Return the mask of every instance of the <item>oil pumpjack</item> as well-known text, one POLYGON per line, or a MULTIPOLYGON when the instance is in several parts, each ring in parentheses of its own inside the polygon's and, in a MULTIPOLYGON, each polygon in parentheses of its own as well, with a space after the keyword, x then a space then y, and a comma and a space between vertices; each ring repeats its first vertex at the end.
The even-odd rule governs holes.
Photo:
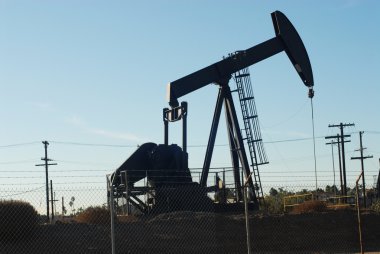
MULTIPOLYGON (((236 73, 257 63, 281 52, 285 51, 305 86, 309 87, 309 95, 313 90, 314 83, 312 70, 308 55, 304 45, 295 28, 284 14, 279 11, 274 11, 271 15, 275 32, 275 37, 245 50, 237 52, 224 59, 186 76, 169 83, 167 87, 167 96, 170 107, 163 109, 164 133, 164 144, 159 145, 152 143, 143 144, 111 175, 116 197, 124 197, 127 202, 144 212, 152 209, 161 210, 164 206, 167 211, 169 199, 176 204, 174 210, 191 210, 195 207, 203 208, 210 207, 210 200, 207 196, 207 181, 222 107, 225 107, 226 118, 235 185, 240 190, 242 185, 239 169, 241 167, 245 177, 245 181, 249 188, 249 198, 252 206, 257 208, 259 204, 252 175, 256 176, 255 168, 251 172, 240 127, 229 84, 231 77, 236 73), (177 101, 181 97, 210 84, 215 84, 219 86, 219 91, 213 117, 205 158, 199 183, 193 182, 188 165, 187 140, 187 103, 177 101), (177 145, 169 145, 169 123, 182 120, 182 149, 177 145), (150 206, 140 200, 138 196, 153 190, 153 205, 150 206), (150 184, 150 188, 135 187, 134 183, 146 177, 150 184), (198 201, 201 205, 195 205, 198 201)), ((237 196, 241 197, 241 193, 237 196)))

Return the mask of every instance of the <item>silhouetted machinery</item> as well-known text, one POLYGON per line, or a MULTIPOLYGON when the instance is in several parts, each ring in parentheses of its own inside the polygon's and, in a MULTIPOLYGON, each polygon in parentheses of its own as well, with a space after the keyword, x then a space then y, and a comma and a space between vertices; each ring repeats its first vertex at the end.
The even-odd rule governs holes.
MULTIPOLYGON (((252 206, 258 207, 258 200, 242 136, 229 84, 232 75, 241 70, 283 51, 285 51, 298 74, 303 82, 309 89, 309 94, 313 92, 314 84, 312 70, 308 55, 303 43, 295 28, 283 13, 276 11, 271 14, 275 32, 275 37, 243 51, 239 51, 222 60, 168 84, 167 93, 170 108, 163 109, 164 130, 164 144, 159 145, 152 143, 143 144, 117 169, 112 178, 112 182, 115 187, 115 196, 126 198, 128 202, 144 212, 151 210, 203 210, 212 209, 212 202, 207 196, 207 191, 213 189, 207 186, 207 181, 222 107, 225 106, 227 128, 234 174, 235 185, 239 191, 243 184, 249 186, 249 196, 252 206), (193 181, 188 166, 187 141, 187 102, 178 103, 178 99, 183 96, 203 87, 209 84, 215 84, 219 86, 219 92, 216 104, 205 157, 199 184, 193 181), (183 120, 182 149, 176 145, 168 145, 169 122, 173 122, 183 120), (145 178, 149 183, 149 187, 138 187, 133 185, 138 181, 145 178), (138 196, 150 192, 149 202, 142 202, 138 196), (241 182, 239 168, 244 172, 245 183, 241 182)), ((240 191, 236 199, 242 200, 240 191)))

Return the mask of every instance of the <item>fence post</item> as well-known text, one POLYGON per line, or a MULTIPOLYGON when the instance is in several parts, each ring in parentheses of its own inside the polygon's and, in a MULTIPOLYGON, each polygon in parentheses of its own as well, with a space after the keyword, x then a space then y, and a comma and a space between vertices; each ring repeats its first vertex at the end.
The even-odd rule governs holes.
POLYGON ((115 245, 115 229, 114 212, 114 199, 113 192, 114 190, 111 182, 107 176, 108 184, 108 190, 110 198, 109 200, 110 202, 109 207, 110 207, 111 225, 111 238, 112 254, 116 254, 115 245))
POLYGON ((248 185, 247 187, 248 181, 251 177, 252 172, 247 178, 247 179, 244 184, 243 187, 244 204, 245 212, 246 230, 247 246, 247 253, 250 254, 251 254, 250 236, 249 218, 248 213, 248 202, 247 198, 248 190, 247 192, 248 185))
POLYGON ((130 213, 129 198, 129 191, 128 178, 127 171, 123 171, 123 172, 125 176, 125 185, 126 197, 125 195, 126 203, 126 212, 129 217, 130 213))
POLYGON ((357 179, 356 182, 356 204, 357 208, 358 224, 359 237, 361 254, 364 254, 362 238, 362 234, 361 219, 360 207, 359 200, 359 188, 358 183, 360 179, 363 175, 363 171, 361 171, 361 173, 357 179))

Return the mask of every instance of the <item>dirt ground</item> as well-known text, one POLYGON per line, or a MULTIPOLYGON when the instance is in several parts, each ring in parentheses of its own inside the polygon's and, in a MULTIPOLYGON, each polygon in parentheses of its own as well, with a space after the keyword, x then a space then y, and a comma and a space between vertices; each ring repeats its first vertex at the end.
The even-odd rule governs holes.
MULTIPOLYGON (((247 253, 245 220, 243 214, 222 214, 187 212, 177 212, 150 217, 146 217, 126 223, 120 223, 116 225, 116 253, 218 253, 247 253)), ((273 216, 250 213, 250 228, 252 253, 356 253, 360 252, 357 218, 355 211, 331 211, 333 212, 303 214, 299 215, 283 215, 273 216)), ((45 253, 53 254, 70 253, 111 253, 110 225, 62 224, 40 226, 32 239, 18 243, 0 243, 0 253, 24 254, 45 253)), ((380 253, 380 215, 365 213, 362 217, 364 250, 369 252, 380 253)))

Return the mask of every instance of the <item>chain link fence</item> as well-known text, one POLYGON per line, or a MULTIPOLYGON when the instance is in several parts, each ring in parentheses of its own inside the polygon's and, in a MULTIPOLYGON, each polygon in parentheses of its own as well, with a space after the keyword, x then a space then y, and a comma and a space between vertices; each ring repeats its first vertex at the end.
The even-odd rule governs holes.
MULTIPOLYGON (((263 185, 265 195, 264 199, 260 199, 260 209, 255 209, 251 202, 247 203, 248 213, 245 215, 244 200, 239 200, 239 190, 235 188, 229 177, 212 172, 207 188, 201 188, 197 182, 196 174, 192 173, 194 182, 180 185, 173 181, 163 186, 151 186, 147 177, 130 187, 121 181, 111 186, 104 175, 104 183, 95 188, 90 185, 56 186, 49 196, 49 213, 47 213, 46 186, 17 188, 2 186, 0 194, 0 253, 156 253, 356 253, 360 252, 357 211, 355 205, 355 186, 348 190, 350 197, 338 197, 339 191, 333 185, 316 191, 314 187, 295 182, 294 186, 263 185), (247 248, 247 232, 249 232, 249 240, 250 252, 247 248), (33 211, 22 209, 26 205, 31 206, 33 211)), ((362 208, 361 219, 364 251, 380 252, 380 217, 378 207, 379 202, 369 189, 367 195, 367 209, 362 208)))

